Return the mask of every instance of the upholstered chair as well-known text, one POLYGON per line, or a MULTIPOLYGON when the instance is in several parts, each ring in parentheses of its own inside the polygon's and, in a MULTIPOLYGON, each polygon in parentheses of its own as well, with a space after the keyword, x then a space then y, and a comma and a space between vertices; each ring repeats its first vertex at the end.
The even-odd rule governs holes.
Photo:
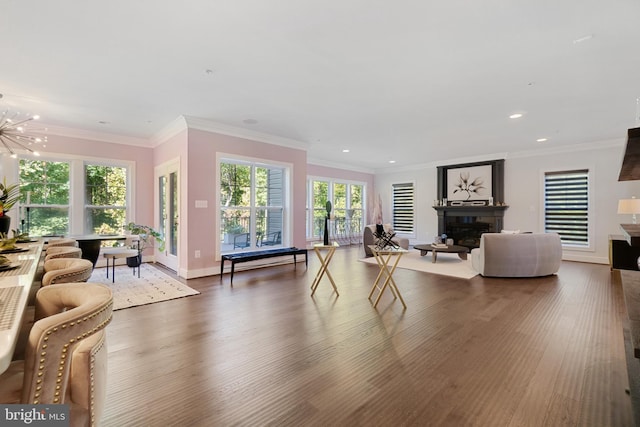
POLYGON ((55 246, 63 246, 78 247, 78 243, 75 239, 69 238, 56 238, 58 239, 54 239, 48 240, 47 244, 47 248, 55 246))
POLYGON ((86 282, 90 277, 93 270, 93 266, 92 262, 84 259, 66 258, 56 258, 44 262, 44 270, 45 272, 42 278, 42 285, 43 287, 55 284, 74 282, 86 282))
POLYGON ((80 248, 67 246, 55 246, 49 247, 46 251, 45 261, 56 258, 81 258, 82 254, 82 250, 80 248))
POLYGON ((112 318, 113 295, 110 289, 104 285, 92 283, 67 283, 40 289, 36 297, 36 320, 30 332, 24 360, 12 362, 8 369, 0 375, 0 404, 70 404, 70 426, 93 426, 99 421, 99 411, 104 402, 104 383, 106 367, 104 335, 103 331, 112 318))

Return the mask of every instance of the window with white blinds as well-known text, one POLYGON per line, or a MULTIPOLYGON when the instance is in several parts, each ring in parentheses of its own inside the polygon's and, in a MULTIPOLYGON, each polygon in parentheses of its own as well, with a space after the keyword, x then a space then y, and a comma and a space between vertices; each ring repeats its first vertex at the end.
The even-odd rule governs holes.
POLYGON ((564 245, 589 247, 589 170, 573 170, 573 171, 553 172, 545 173, 545 232, 555 232, 559 234, 564 245))
POLYGON ((414 183, 401 183, 392 185, 393 193, 393 227, 395 232, 409 233, 413 233, 414 229, 414 183))

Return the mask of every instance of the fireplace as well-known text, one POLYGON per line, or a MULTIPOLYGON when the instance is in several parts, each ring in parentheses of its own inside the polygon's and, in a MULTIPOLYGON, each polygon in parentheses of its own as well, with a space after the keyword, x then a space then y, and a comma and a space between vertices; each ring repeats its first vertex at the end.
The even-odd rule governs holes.
POLYGON ((504 211, 508 206, 438 206, 434 207, 438 213, 438 234, 447 234, 447 237, 453 239, 454 244, 471 248, 479 247, 480 242, 480 238, 483 233, 501 232, 503 225, 503 221, 504 211))
POLYGON ((471 248, 477 248, 480 243, 480 238, 483 233, 499 232, 502 230, 504 213, 507 207, 504 201, 504 159, 489 161, 437 167, 438 179, 438 203, 434 207, 438 215, 438 235, 445 234, 454 241, 454 244, 471 248), (477 184, 484 186, 479 188, 477 184))

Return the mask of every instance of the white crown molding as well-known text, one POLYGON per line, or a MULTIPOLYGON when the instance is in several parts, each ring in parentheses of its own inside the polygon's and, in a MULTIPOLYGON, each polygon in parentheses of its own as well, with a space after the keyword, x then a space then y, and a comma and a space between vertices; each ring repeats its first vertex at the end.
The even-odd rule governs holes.
POLYGON ((311 164, 313 165, 344 170, 348 170, 353 172, 357 172, 371 174, 375 174, 375 170, 366 168, 358 167, 346 164, 343 164, 335 162, 329 162, 324 160, 312 158, 307 158, 307 164, 311 164))
POLYGON ((194 129, 231 136, 243 138, 255 141, 307 151, 308 144, 304 142, 288 138, 268 134, 227 125, 209 120, 190 116, 183 116, 189 129, 194 129))
POLYGON ((160 145, 181 132, 189 128, 186 121, 184 116, 181 115, 168 124, 150 138, 151 146, 154 148, 160 145))
POLYGON ((472 163, 500 159, 508 159, 525 158, 579 152, 615 148, 624 146, 625 140, 621 138, 586 143, 549 147, 533 150, 497 153, 473 157, 459 158, 454 158, 446 160, 427 163, 416 165, 393 167, 381 169, 377 169, 373 172, 377 175, 390 174, 412 171, 421 170, 454 164, 472 163))
POLYGON ((38 123, 47 130, 43 132, 40 132, 48 136, 51 135, 81 139, 91 140, 119 144, 146 147, 150 147, 150 143, 147 139, 123 135, 106 133, 79 129, 48 125, 43 123, 38 123))

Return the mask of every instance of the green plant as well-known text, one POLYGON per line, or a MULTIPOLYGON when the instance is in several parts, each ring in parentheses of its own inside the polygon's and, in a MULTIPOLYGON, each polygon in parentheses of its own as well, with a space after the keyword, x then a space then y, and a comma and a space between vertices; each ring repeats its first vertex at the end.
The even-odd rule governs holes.
POLYGON ((165 242, 162 234, 157 231, 151 227, 146 225, 137 224, 133 222, 129 222, 124 228, 132 234, 140 236, 140 241, 139 248, 140 252, 144 251, 147 247, 153 247, 157 242, 159 251, 163 251, 165 247, 165 242))
POLYGON ((244 227, 239 224, 235 224, 231 223, 232 224, 228 224, 225 228, 225 232, 228 234, 239 234, 245 232, 244 227))
POLYGON ((0 216, 4 215, 8 211, 19 201, 20 197, 20 187, 18 183, 8 185, 6 182, 6 176, 0 184, 0 216))

